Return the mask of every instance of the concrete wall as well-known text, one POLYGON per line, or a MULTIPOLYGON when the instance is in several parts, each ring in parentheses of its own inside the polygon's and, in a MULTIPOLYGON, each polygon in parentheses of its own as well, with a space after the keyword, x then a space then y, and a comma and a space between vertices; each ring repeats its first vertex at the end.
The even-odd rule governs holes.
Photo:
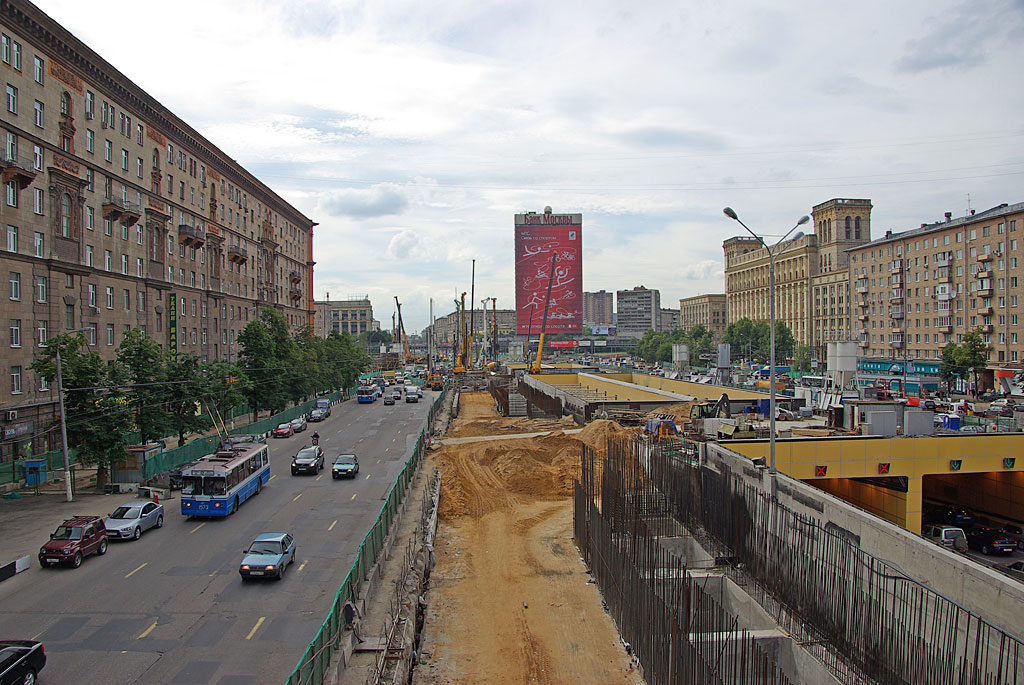
MULTIPOLYGON (((861 550, 885 561, 930 588, 1018 637, 1024 636, 1024 584, 972 561, 964 556, 928 542, 919 536, 811 486, 780 473, 778 479, 778 498, 781 503, 799 513, 816 518, 823 524, 836 526, 857 537, 861 550)), ((723 444, 707 443, 705 452, 708 465, 718 469, 727 468, 741 481, 767 491, 769 487, 768 470, 754 468, 747 457, 731 450, 735 443, 723 444)), ((886 443, 906 442, 911 440, 881 440, 867 439, 862 444, 880 449, 886 443)), ((947 449, 964 449, 963 445, 951 441, 947 449)), ((933 441, 937 439, 915 439, 911 442, 933 441)))

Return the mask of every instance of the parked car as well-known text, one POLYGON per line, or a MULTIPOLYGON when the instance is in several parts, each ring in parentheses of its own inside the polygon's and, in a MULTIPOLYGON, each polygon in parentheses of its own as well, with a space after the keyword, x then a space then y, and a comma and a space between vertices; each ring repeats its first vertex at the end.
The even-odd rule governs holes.
POLYGON ((272 433, 274 438, 285 438, 294 435, 294 429, 291 422, 279 424, 276 428, 274 428, 272 433))
POLYGON ((353 454, 339 454, 334 460, 332 467, 332 479, 336 479, 345 477, 354 478, 359 471, 359 467, 358 458, 353 454))
POLYGON ((247 550, 243 550, 244 556, 240 563, 239 572, 243 582, 253 578, 261 578, 272 577, 278 580, 283 578, 288 564, 295 560, 296 546, 294 538, 289 533, 273 532, 259 534, 247 550))
POLYGON ((383 398, 383 401, 384 405, 388 405, 393 406, 396 404, 395 397, 394 399, 393 395, 388 395, 383 398))
POLYGON ((105 520, 104 524, 107 530, 108 539, 131 539, 138 540, 143 532, 151 528, 162 528, 164 521, 164 509, 162 505, 148 500, 133 500, 117 507, 105 520))
POLYGON ((997 554, 1012 554, 1016 548, 1016 544, 996 528, 978 527, 968 531, 966 536, 969 548, 979 551, 986 555, 997 554))
POLYGON ((303 417, 297 417, 290 422, 293 429, 294 433, 305 431, 307 427, 307 420, 303 417))
POLYGON ((1002 394, 998 392, 994 391, 985 392, 978 396, 978 400, 985 402, 992 402, 1002 398, 1002 394))
POLYGON ((325 410, 319 409, 315 409, 310 412, 308 420, 310 422, 320 422, 326 419, 327 415, 325 410))
POLYGON ((1024 581, 1024 561, 1017 561, 1009 564, 1002 564, 996 565, 996 568, 1019 580, 1024 581))
POLYGON ((66 520, 58 526, 55 532, 51 533, 49 542, 44 544, 38 555, 41 566, 45 567, 63 564, 78 568, 81 564, 84 557, 91 554, 104 555, 107 550, 107 536, 103 519, 97 516, 78 516, 66 520))
POLYGON ((991 405, 985 414, 990 417, 1013 417, 1014 413, 1013 407, 1004 405, 996 407, 991 405))
POLYGON ((1014 403, 1008 398, 1000 397, 1000 398, 993 400, 988 407, 989 411, 1000 409, 1007 407, 1012 408, 1014 403))
POLYGON ((923 527, 922 534, 924 538, 938 545, 961 551, 968 549, 964 530, 958 527, 942 525, 931 525, 923 527))
POLYGON ((316 474, 324 468, 325 462, 323 449, 318 445, 300 449, 293 458, 291 466, 291 474, 296 475, 299 473, 311 473, 316 474))
POLYGON ((1002 533, 1016 544, 1018 550, 1024 551, 1024 528, 1020 524, 1008 523, 1001 527, 1002 533))
POLYGON ((1 640, 0 645, 0 683, 23 684, 30 685, 36 682, 37 676, 46 664, 46 659, 42 643, 34 640, 1 640))

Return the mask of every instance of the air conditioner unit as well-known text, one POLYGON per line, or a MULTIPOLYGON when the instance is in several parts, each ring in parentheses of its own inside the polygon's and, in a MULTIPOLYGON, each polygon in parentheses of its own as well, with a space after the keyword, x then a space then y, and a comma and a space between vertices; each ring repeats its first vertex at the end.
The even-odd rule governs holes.
POLYGON ((6 412, 6 421, 15 421, 18 417, 18 412, 15 410, 10 410, 6 412))

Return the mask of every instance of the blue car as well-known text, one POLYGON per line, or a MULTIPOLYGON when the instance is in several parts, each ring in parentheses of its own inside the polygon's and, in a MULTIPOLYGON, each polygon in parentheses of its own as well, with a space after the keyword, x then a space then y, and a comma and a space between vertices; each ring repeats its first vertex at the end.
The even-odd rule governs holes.
POLYGON ((283 578, 287 565, 295 561, 296 545, 294 538, 289 533, 269 532, 258 535, 248 549, 243 551, 245 555, 240 564, 239 572, 243 582, 255 578, 264 578, 271 577, 279 580, 283 578))

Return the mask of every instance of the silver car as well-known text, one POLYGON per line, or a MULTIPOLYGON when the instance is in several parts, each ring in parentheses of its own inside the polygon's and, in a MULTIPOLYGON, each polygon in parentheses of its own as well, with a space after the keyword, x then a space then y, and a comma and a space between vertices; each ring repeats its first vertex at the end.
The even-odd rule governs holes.
POLYGON ((163 526, 164 520, 164 510, 162 505, 148 500, 136 500, 125 503, 116 508, 112 514, 105 519, 108 539, 114 540, 121 539, 131 539, 138 540, 143 532, 151 528, 159 528, 163 526))
POLYGON ((307 420, 303 417, 297 417, 290 422, 294 432, 297 433, 306 430, 307 426, 307 420))

